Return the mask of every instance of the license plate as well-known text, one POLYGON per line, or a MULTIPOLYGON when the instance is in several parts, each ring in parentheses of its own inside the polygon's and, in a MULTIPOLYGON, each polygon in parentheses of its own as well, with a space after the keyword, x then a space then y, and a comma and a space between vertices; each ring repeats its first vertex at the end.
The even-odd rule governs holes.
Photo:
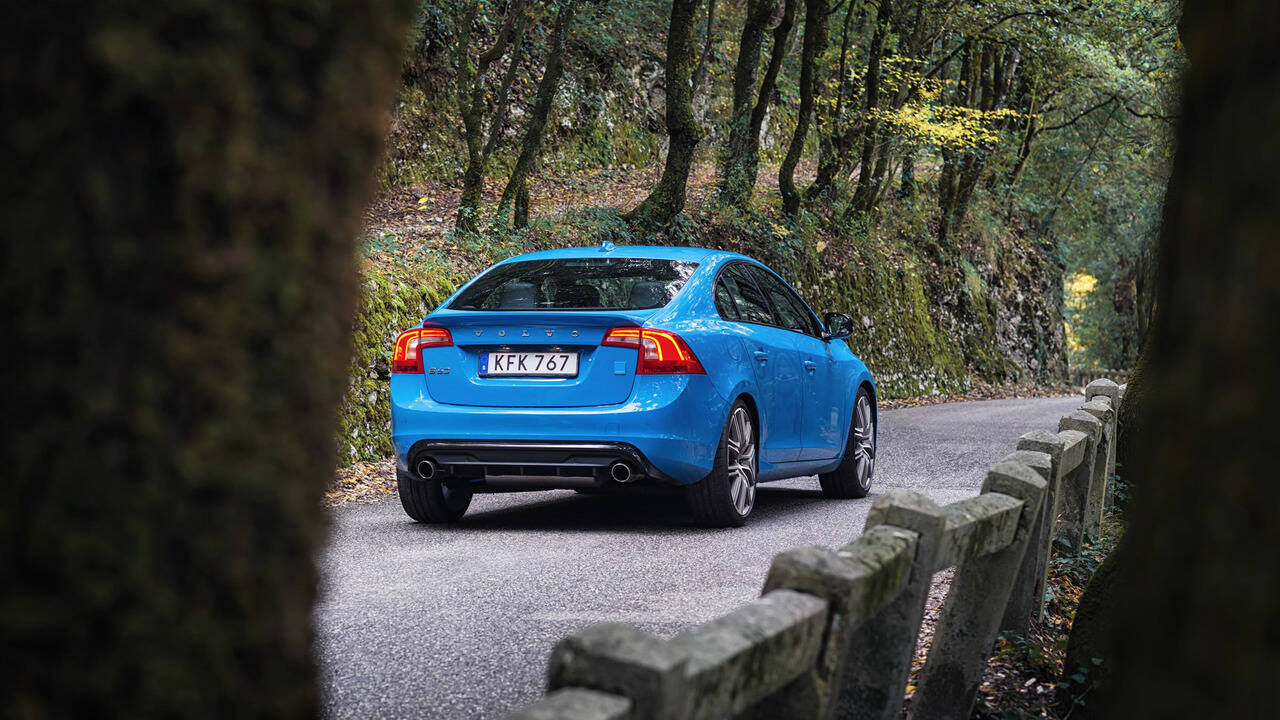
POLYGON ((483 377, 502 376, 556 377, 576 377, 578 373, 578 352, 494 352, 479 354, 479 375, 483 377))

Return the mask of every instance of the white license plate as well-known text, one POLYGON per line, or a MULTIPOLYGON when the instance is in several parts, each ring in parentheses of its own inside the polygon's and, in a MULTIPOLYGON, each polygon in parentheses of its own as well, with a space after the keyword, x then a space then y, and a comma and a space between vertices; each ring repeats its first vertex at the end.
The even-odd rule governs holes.
POLYGON ((575 352, 494 352, 479 354, 479 375, 483 377, 502 376, 556 377, 577 377, 579 354, 575 352))

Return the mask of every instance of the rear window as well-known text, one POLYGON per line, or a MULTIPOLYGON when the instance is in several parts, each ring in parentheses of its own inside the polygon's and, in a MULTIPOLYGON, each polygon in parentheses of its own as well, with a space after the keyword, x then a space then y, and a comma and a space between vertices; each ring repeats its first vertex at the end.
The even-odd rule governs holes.
POLYGON ((534 310, 634 310, 663 307, 677 294, 697 267, 697 263, 649 258, 563 258, 558 259, 519 261, 500 265, 487 272, 469 286, 449 305, 449 309, 507 311, 534 310))

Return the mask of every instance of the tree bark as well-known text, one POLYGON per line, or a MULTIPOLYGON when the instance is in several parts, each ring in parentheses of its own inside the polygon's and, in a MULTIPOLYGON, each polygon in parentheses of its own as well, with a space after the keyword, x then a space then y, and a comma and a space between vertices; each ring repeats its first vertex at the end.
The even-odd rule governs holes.
POLYGON ((845 132, 843 127, 845 98, 849 88, 847 73, 851 34, 851 22, 855 16, 854 1, 850 0, 842 22, 839 59, 837 67, 837 88, 834 106, 830 112, 819 111, 818 131, 820 135, 819 159, 814 181, 805 189, 804 198, 806 203, 823 196, 829 203, 832 199, 833 184, 841 165, 845 132))
POLYGON ((869 51, 865 88, 865 106, 866 128, 859 167, 859 179, 853 200, 852 207, 865 211, 869 206, 872 195, 873 155, 878 138, 879 124, 876 114, 879 104, 880 69, 885 37, 892 15, 892 0, 881 0, 877 12, 876 23, 869 51))
POLYGON ((4 13, 9 39, 0 49, 6 166, 0 178, 0 208, 11 240, 1 245, 0 307, 9 325, 4 355, 5 411, 0 419, 6 500, 0 507, 0 644, 11 659, 0 679, 0 716, 39 718, 65 717, 304 718, 319 715, 310 615, 318 581, 313 559, 326 538, 321 496, 334 472, 337 405, 348 383, 349 333, 355 297, 354 238, 384 138, 414 3, 407 0, 354 0, 227 3, 175 0, 138 10, 120 3, 34 4, 4 13))
POLYGON ((458 67, 458 107, 463 124, 464 140, 468 161, 463 176, 463 187, 455 223, 457 232, 475 232, 478 227, 478 214, 481 203, 487 155, 484 146, 484 120, 487 96, 485 78, 489 66, 503 56, 522 24, 526 0, 512 0, 504 24, 499 28, 494 44, 480 53, 474 61, 471 57, 473 29, 479 10, 479 0, 469 0, 464 10, 455 46, 455 57, 458 67))
POLYGON ((695 0, 674 0, 672 7, 668 36, 665 75, 666 120, 668 135, 668 151, 663 173, 657 185, 641 203, 625 216, 629 223, 646 230, 655 230, 664 226, 684 209, 687 181, 697 143, 703 138, 704 130, 697 122, 693 113, 691 80, 696 56, 694 16, 700 3, 695 0))
POLYGON ((794 171, 802 153, 812 119, 818 60, 825 49, 827 37, 828 0, 805 0, 806 9, 801 56, 801 69, 799 85, 800 99, 797 115, 797 124, 785 156, 779 170, 779 185, 784 213, 793 217, 799 210, 800 196, 794 181, 794 171))
POLYGON ((1280 68, 1275 61, 1274 28, 1280 27, 1280 5, 1271 2, 1231 3, 1188 0, 1180 29, 1189 57, 1178 142, 1161 232, 1157 306, 1150 349, 1143 426, 1134 451, 1140 469, 1129 527, 1120 552, 1127 553, 1117 604, 1115 692, 1111 718, 1214 717, 1280 717, 1280 615, 1275 609, 1280 590, 1280 483, 1276 482, 1275 408, 1280 406, 1280 379, 1275 370, 1280 340, 1280 257, 1275 239, 1280 235, 1280 149, 1273 138, 1280 119, 1280 68), (1207 460, 1196 448, 1207 438, 1223 450, 1207 460))
MULTIPOLYGON (((758 139, 764 111, 759 113, 760 121, 755 120, 756 110, 767 105, 777 73, 775 64, 771 58, 772 81, 766 73, 766 79, 760 90, 760 100, 756 101, 756 81, 766 27, 777 6, 776 0, 749 0, 734 71, 732 107, 728 135, 720 164, 718 190, 718 200, 722 205, 743 208, 749 199, 755 182, 755 162, 748 160, 753 151, 758 154, 758 139)), ((782 22, 786 27, 780 45, 776 32, 773 55, 780 65, 790 27, 787 7, 782 22)), ((789 5, 795 0, 784 0, 789 5)))
POLYGON ((571 28, 577 0, 563 0, 559 10, 551 38, 544 71, 538 87, 536 101, 523 137, 521 150, 501 197, 495 219, 497 223, 506 224, 508 211, 514 206, 513 227, 520 228, 528 226, 528 205, 527 180, 537 159, 546 131, 546 127, 564 68, 564 51, 566 39, 571 28))

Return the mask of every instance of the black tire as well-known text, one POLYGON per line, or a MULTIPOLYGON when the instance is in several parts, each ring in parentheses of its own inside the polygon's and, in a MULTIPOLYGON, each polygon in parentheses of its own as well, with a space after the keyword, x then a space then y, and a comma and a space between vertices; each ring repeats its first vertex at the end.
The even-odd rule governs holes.
POLYGON ((401 472, 397 474, 399 495, 406 514, 416 521, 424 523, 450 523, 458 521, 465 514, 472 497, 472 492, 449 489, 438 480, 426 480, 401 472))
POLYGON ((731 408, 717 448, 713 471, 705 478, 685 490, 687 502, 697 524, 706 527, 738 527, 744 524, 754 508, 756 474, 758 469, 758 434, 755 418, 747 404, 739 398, 731 408), (741 455, 735 458, 730 437, 732 430, 735 437, 743 437, 741 423, 744 418, 749 421, 745 433, 750 437, 749 460, 742 460, 741 455), (745 474, 749 464, 749 477, 745 474))
POLYGON ((869 494, 874 478, 876 447, 876 416, 873 402, 867 388, 859 387, 855 402, 844 456, 840 465, 833 471, 818 475, 824 495, 835 498, 864 498, 869 494))

